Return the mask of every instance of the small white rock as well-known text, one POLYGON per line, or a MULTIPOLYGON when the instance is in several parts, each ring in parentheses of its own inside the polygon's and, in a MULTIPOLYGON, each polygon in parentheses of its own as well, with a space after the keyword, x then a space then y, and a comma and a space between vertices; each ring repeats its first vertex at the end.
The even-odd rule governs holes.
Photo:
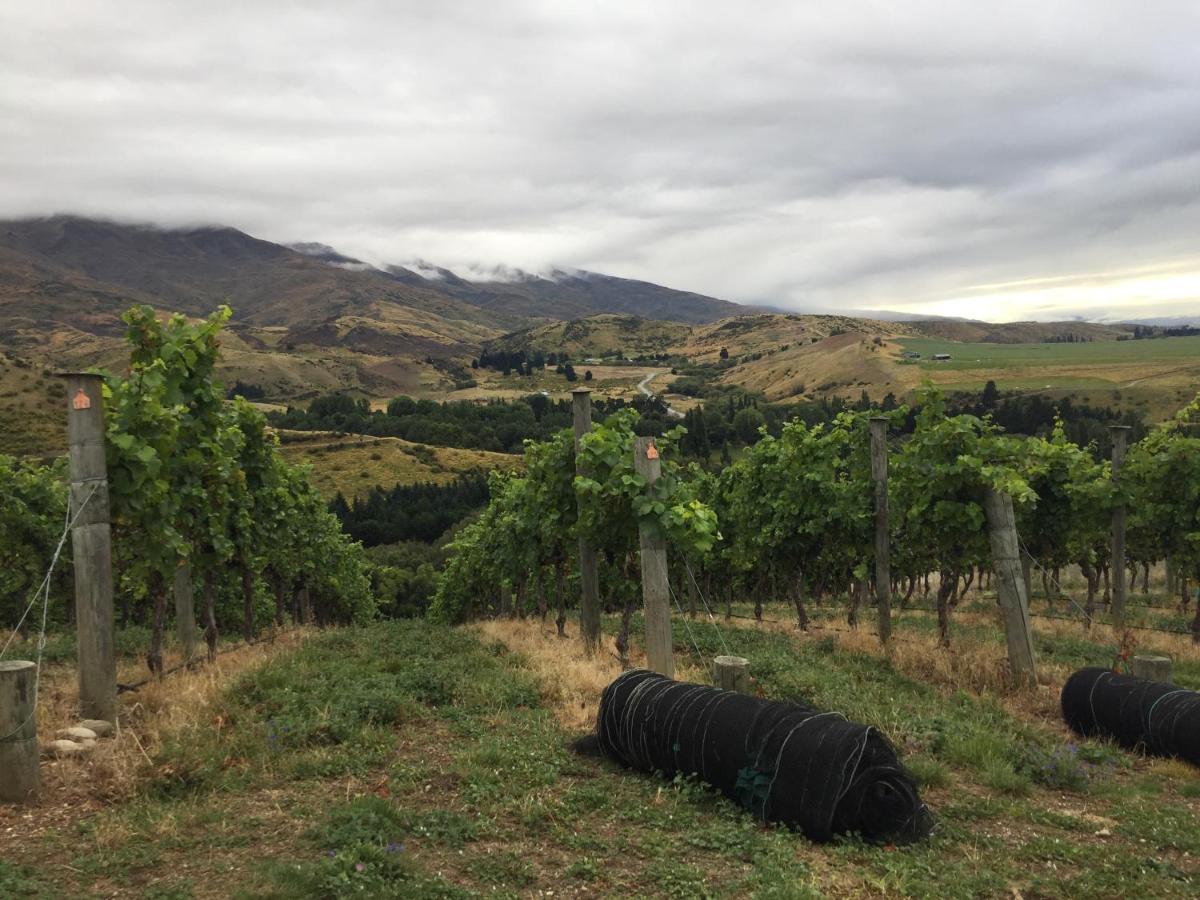
POLYGON ((105 720, 91 719, 85 719, 79 723, 79 727, 89 729, 95 733, 96 737, 101 738, 106 737, 112 734, 114 730, 113 723, 105 720))
POLYGON ((81 744, 74 741, 63 739, 60 739, 49 742, 43 749, 44 755, 62 758, 77 756, 85 752, 85 747, 81 744))
POLYGON ((97 736, 96 732, 88 728, 78 726, 59 730, 56 736, 61 739, 68 739, 74 741, 91 740, 95 740, 97 736))

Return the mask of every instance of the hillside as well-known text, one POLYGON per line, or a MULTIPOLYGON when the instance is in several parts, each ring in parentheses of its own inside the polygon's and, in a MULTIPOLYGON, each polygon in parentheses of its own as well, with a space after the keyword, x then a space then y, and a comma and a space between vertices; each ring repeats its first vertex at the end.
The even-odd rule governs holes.
POLYGON ((681 323, 657 321, 635 316, 598 315, 585 318, 550 323, 508 334, 487 343, 487 349, 517 351, 566 353, 572 359, 617 355, 632 357, 668 352, 687 342, 693 329, 681 323))
POLYGON ((887 392, 902 397, 919 384, 915 370, 898 366, 892 356, 895 346, 882 337, 880 345, 862 331, 849 331, 820 339, 814 343, 798 343, 735 366, 722 375, 721 381, 761 393, 769 400, 777 401, 803 397, 843 397, 856 400, 864 391, 872 398, 881 399, 887 392))
POLYGON ((398 350, 398 339, 407 339, 413 352, 452 352, 519 321, 481 309, 429 288, 404 284, 375 271, 357 271, 335 266, 280 245, 262 241, 231 228, 161 229, 58 216, 0 224, 0 319, 9 329, 66 325, 99 334, 117 334, 119 313, 134 302, 146 302, 162 309, 202 316, 221 303, 230 303, 239 326, 283 326, 308 332, 340 323, 342 317, 367 314, 388 324, 383 330, 398 350))
POLYGON ((545 276, 520 272, 508 274, 508 280, 466 281, 449 273, 435 285, 449 294, 484 309, 515 315, 556 319, 578 318, 605 313, 635 315, 648 319, 693 323, 703 323, 752 310, 731 302, 690 292, 676 290, 647 282, 576 270, 570 271, 557 269, 545 276))
POLYGON ((818 341, 831 335, 852 331, 870 334, 918 334, 902 324, 839 316, 760 313, 725 318, 711 323, 686 325, 681 323, 656 321, 636 316, 601 315, 541 325, 508 334, 487 343, 488 349, 518 351, 567 352, 573 359, 591 356, 602 357, 619 352, 626 357, 664 353, 684 357, 696 362, 715 362, 723 350, 733 357, 775 350, 786 344, 818 341))
POLYGON ((731 302, 646 282, 583 271, 556 269, 545 275, 498 268, 472 281, 437 266, 377 268, 317 242, 283 247, 228 227, 168 229, 59 215, 47 218, 0 222, 0 315, 10 319, 22 315, 34 322, 64 322, 101 334, 116 328, 110 317, 132 302, 150 302, 165 309, 200 316, 222 301, 232 304, 239 325, 310 327, 355 316, 426 329, 443 342, 476 341, 485 335, 539 320, 572 318, 605 313, 635 313, 645 318, 696 323, 708 322, 749 309, 731 302), (408 311, 398 318, 396 308, 408 311))
POLYGON ((381 398, 399 393, 438 394, 471 386, 466 365, 484 343, 521 328, 550 320, 634 310, 656 320, 663 334, 675 336, 683 327, 667 321, 706 322, 742 310, 737 304, 653 284, 579 271, 556 270, 545 277, 498 269, 473 282, 433 266, 376 268, 321 244, 278 245, 227 227, 166 229, 61 215, 0 223, 0 348, 36 367, 107 366, 119 358, 123 312, 134 303, 150 304, 160 311, 202 316, 228 302, 235 312, 226 335, 222 377, 262 387, 272 401, 300 400, 338 387, 381 398))
POLYGON ((520 467, 521 457, 503 453, 423 445, 392 437, 366 437, 309 431, 301 432, 281 432, 283 456, 294 464, 306 464, 312 467, 311 482, 329 500, 339 492, 349 500, 365 495, 373 487, 390 487, 395 484, 446 483, 467 472, 509 471, 520 467))

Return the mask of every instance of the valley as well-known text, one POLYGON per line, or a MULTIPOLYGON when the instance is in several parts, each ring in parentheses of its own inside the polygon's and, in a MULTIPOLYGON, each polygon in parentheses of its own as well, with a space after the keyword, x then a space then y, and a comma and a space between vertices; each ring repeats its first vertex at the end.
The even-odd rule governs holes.
MULTIPOLYGON (((848 316, 771 312, 659 286, 580 271, 556 270, 545 275, 499 270, 470 281, 432 265, 374 267, 319 244, 282 247, 229 228, 169 230, 61 216, 0 224, 0 424, 22 424, 0 431, 0 453, 53 454, 63 450, 53 372, 94 367, 114 371, 122 366, 122 311, 135 303, 149 303, 161 314, 201 315, 229 302, 234 316, 223 334, 219 376, 225 384, 247 390, 264 411, 285 409, 340 390, 380 408, 396 395, 440 401, 508 402, 539 393, 558 401, 583 384, 600 397, 633 402, 645 384, 680 414, 730 390, 776 403, 893 398, 902 402, 927 380, 947 391, 979 391, 991 380, 1002 391, 1135 411, 1151 422, 1163 420, 1191 398, 1200 382, 1200 335, 1132 340, 1134 326, 1074 322, 997 324, 943 319, 896 321, 848 316), (528 360, 520 373, 478 364, 484 355, 501 353, 528 360), (570 381, 560 362, 568 359, 578 381, 570 381)), ((419 466, 396 465, 395 476, 404 480, 441 474, 419 466)), ((360 485, 331 474, 326 483, 354 492, 360 485)), ((359 473, 390 468, 353 461, 359 473)))

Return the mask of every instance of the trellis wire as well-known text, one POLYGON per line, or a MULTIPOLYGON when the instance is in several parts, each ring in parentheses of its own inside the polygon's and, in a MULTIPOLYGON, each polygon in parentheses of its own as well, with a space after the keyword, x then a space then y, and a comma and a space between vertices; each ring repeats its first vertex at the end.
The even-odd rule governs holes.
POLYGON ((51 579, 67 537, 78 518, 97 490, 99 484, 93 484, 92 489, 76 511, 71 516, 71 501, 69 496, 64 519, 64 527, 44 577, 38 588, 0 652, 0 660, 4 657, 28 615, 40 596, 43 602, 42 616, 36 651, 34 687, 34 698, 29 714, 15 729, 0 737, 0 743, 6 742, 19 733, 35 714, 38 701, 40 685, 40 673, 46 638, 51 579))
POLYGON ((694 589, 700 598, 705 610, 705 612, 717 635, 727 656, 733 654, 725 640, 721 629, 712 612, 704 592, 701 590, 687 559, 684 557, 683 562, 694 589))
POLYGON ((708 673, 710 677, 714 674, 712 666, 708 662, 701 650, 692 631, 690 624, 675 592, 668 579, 667 583, 670 594, 679 612, 686 631, 694 649, 696 658, 700 664, 708 673))

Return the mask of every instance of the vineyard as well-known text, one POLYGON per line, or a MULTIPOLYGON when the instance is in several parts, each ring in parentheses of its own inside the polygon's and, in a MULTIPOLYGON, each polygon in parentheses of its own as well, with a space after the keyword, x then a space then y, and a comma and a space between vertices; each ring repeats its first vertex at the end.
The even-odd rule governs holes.
MULTIPOLYGON (((263 416, 241 397, 228 401, 214 377, 220 329, 230 313, 224 308, 196 325, 177 315, 162 323, 147 306, 127 312, 129 369, 104 381, 106 492, 85 485, 73 498, 71 517, 78 519, 91 503, 106 495, 110 510, 118 624, 144 623, 150 633, 144 656, 152 675, 163 672, 164 633, 171 610, 184 663, 194 658, 200 624, 210 660, 216 654, 220 633, 234 631, 249 641, 267 625, 283 625, 285 621, 330 623, 369 619, 375 611, 361 547, 347 538, 303 468, 286 464, 263 416)), ((50 596, 64 589, 66 565, 44 576, 69 514, 65 467, 3 459, 0 469, 5 501, 0 531, 4 557, 0 579, 0 616, 23 629, 33 624, 31 608, 44 602, 50 627, 69 624, 71 604, 49 604, 50 596)))
MULTIPOLYGON (((749 600, 759 620, 766 600, 787 599, 798 627, 807 628, 810 606, 841 598, 849 626, 872 607, 881 608, 881 629, 886 639, 888 607, 933 602, 942 646, 949 646, 951 617, 968 590, 991 582, 992 556, 984 508, 988 491, 1012 498, 1027 598, 1036 572, 1051 603, 1061 595, 1060 611, 1087 626, 1103 618, 1121 629, 1129 618, 1125 586, 1160 564, 1181 612, 1189 612, 1192 590, 1200 581, 1200 432, 1200 398, 1126 451, 1116 478, 1111 464, 1067 439, 1060 424, 1048 439, 1006 435, 987 420, 969 415, 946 415, 937 393, 925 393, 911 432, 905 434, 906 408, 880 414, 843 412, 829 426, 789 422, 777 438, 767 434, 718 474, 676 462, 680 428, 657 441, 663 475, 651 484, 634 467, 637 414, 627 410, 580 432, 576 446, 567 430, 548 442, 527 442, 524 472, 493 475, 491 501, 481 517, 457 535, 430 614, 447 623, 509 611, 546 613, 551 584, 560 623, 576 590, 565 587, 581 540, 600 555, 599 578, 607 610, 623 615, 616 649, 625 652, 629 618, 637 602, 637 534, 644 529, 664 541, 673 564, 672 601, 693 611, 699 596, 710 610, 749 600), (880 586, 876 573, 876 483, 871 470, 871 418, 891 429, 886 451, 889 583, 880 586), (1118 573, 1112 562, 1114 514, 1121 518, 1125 557, 1118 573), (1077 568, 1085 580, 1083 595, 1068 598, 1062 587, 1066 570, 1077 568)), ((1189 622, 1193 640, 1200 641, 1199 604, 1189 622)))
MULTIPOLYGON (((1070 440, 1061 422, 1047 438, 1007 434, 988 417, 952 413, 930 387, 909 407, 843 412, 821 425, 795 419, 749 443, 727 466, 684 455, 685 428, 652 437, 633 407, 593 416, 588 392, 575 391, 572 426, 524 444, 523 463, 490 472, 485 507, 452 530, 441 571, 420 570, 435 587, 424 619, 386 620, 421 608, 384 599, 397 576, 347 535, 307 468, 289 464, 263 414, 241 397, 230 400, 214 376, 226 309, 198 322, 128 311, 129 371, 103 378, 103 478, 80 477, 88 446, 73 423, 70 463, 0 460, 0 622, 15 624, 2 656, 37 659, 37 740, 43 744, 85 706, 95 584, 79 585, 97 555, 67 535, 105 508, 111 533, 110 658, 116 735, 84 757, 43 760, 43 806, 1 818, 0 894, 56 897, 82 883, 111 896, 594 896, 1193 896, 1199 877, 1195 771, 1178 760, 1151 760, 1102 739, 1073 736, 1062 722, 1057 690, 1078 667, 1126 668, 1144 651, 1170 657, 1177 685, 1200 688, 1200 397, 1131 445, 1117 426, 1110 460, 1070 440), (890 749, 884 755, 928 805, 934 829, 909 847, 867 840, 869 820, 822 846, 758 821, 688 776, 659 780, 568 749, 595 725, 602 691, 630 668, 649 667, 687 681, 712 683, 717 656, 749 660, 748 710, 782 699, 805 705, 804 722, 836 710, 890 749)), ((72 423, 96 409, 71 383, 66 398, 72 423)), ((412 508, 438 494, 418 485, 396 495, 412 508)))

